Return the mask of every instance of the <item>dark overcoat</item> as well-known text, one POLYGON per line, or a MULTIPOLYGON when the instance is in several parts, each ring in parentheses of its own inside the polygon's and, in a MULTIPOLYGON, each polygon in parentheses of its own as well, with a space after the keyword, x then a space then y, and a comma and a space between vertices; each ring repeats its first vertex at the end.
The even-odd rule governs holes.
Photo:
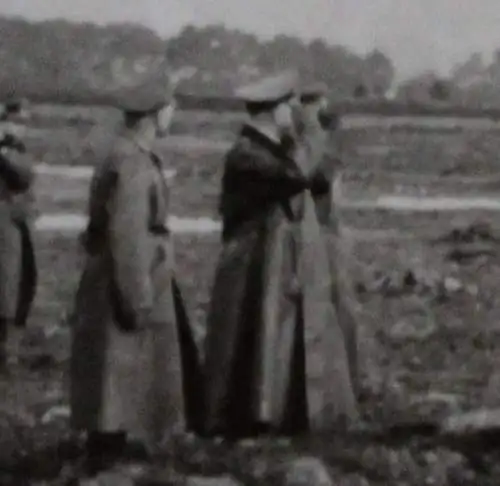
POLYGON ((356 419, 357 412, 351 384, 343 338, 330 297, 331 283, 325 246, 309 191, 315 182, 304 177, 293 160, 287 157, 279 145, 251 126, 245 126, 236 144, 226 157, 220 208, 223 223, 222 248, 216 272, 207 324, 206 353, 206 431, 210 434, 233 435, 239 437, 257 434, 263 426, 277 433, 294 434, 309 430, 335 427, 340 421, 356 419), (311 204, 297 215, 292 201, 302 193, 311 204))
POLYGON ((0 153, 0 318, 13 321, 19 326, 25 325, 36 294, 37 278, 37 267, 32 235, 32 223, 33 217, 31 200, 33 183, 35 175, 32 164, 27 156, 10 151, 6 153, 0 153))
POLYGON ((94 176, 90 191, 88 228, 82 239, 86 253, 83 274, 77 291, 72 322, 73 330, 71 364, 71 407, 73 428, 80 430, 125 431, 135 438, 153 446, 159 444, 168 434, 197 429, 200 422, 203 393, 198 356, 175 274, 173 240, 165 224, 168 211, 168 190, 159 159, 126 138, 121 138, 94 176), (151 309, 148 328, 141 331, 133 327, 143 309, 151 309))

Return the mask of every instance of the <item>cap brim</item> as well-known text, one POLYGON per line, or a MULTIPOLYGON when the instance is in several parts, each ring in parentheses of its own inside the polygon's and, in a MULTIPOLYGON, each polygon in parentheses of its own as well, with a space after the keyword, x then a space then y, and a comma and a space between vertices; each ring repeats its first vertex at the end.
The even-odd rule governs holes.
POLYGON ((303 86, 300 92, 301 99, 303 97, 317 98, 322 97, 327 95, 328 91, 328 87, 325 83, 321 82, 316 82, 303 86))
POLYGON ((289 70, 267 77, 256 82, 242 87, 235 91, 235 97, 246 103, 270 103, 282 100, 292 96, 296 93, 298 82, 298 72, 295 70, 289 70))

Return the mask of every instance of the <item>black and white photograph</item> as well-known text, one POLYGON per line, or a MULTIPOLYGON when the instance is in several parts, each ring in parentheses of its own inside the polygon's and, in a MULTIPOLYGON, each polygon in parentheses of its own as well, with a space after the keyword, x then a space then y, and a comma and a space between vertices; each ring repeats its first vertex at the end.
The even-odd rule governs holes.
POLYGON ((489 0, 113 0, 0 0, 0 486, 497 486, 500 482, 500 1, 489 0))

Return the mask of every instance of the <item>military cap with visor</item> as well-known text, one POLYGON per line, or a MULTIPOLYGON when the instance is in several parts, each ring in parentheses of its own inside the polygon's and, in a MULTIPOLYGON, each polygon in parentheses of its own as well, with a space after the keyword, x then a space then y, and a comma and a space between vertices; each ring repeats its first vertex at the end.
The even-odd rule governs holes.
POLYGON ((315 82, 303 86, 300 92, 300 101, 303 103, 311 103, 317 101, 317 100, 326 96, 328 92, 328 87, 325 83, 321 82, 315 82))
POLYGON ((297 92, 299 76, 297 71, 293 69, 289 69, 265 77, 255 82, 239 88, 235 91, 235 96, 248 106, 255 105, 265 105, 271 107, 287 101, 296 96, 297 92))
POLYGON ((173 88, 169 76, 168 65, 165 58, 160 56, 146 56, 139 60, 123 61, 107 72, 101 84, 99 79, 97 84, 92 78, 89 85, 96 87, 96 91, 104 104, 114 107, 127 112, 145 113, 157 111, 171 102, 173 95, 173 88), (108 78, 110 83, 105 85, 108 78))

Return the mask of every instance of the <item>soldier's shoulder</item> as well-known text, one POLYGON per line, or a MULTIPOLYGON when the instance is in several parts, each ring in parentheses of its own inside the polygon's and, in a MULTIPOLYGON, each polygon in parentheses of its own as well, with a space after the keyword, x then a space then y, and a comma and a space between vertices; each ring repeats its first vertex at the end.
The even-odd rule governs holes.
POLYGON ((129 140, 123 137, 118 137, 115 141, 111 150, 110 155, 113 158, 119 159, 121 158, 125 159, 129 157, 134 155, 134 153, 138 151, 134 144, 129 140))
POLYGON ((253 141, 250 137, 244 136, 240 136, 229 151, 226 157, 228 161, 236 161, 242 158, 250 158, 262 156, 263 151, 259 145, 253 141))
POLYGON ((136 145, 126 138, 120 137, 115 142, 107 158, 106 163, 109 169, 117 172, 126 171, 137 166, 137 159, 143 156, 143 155, 136 145))
POLYGON ((227 154, 242 153, 252 150, 252 141, 247 137, 243 136, 239 136, 237 140, 236 140, 231 148, 227 154))

